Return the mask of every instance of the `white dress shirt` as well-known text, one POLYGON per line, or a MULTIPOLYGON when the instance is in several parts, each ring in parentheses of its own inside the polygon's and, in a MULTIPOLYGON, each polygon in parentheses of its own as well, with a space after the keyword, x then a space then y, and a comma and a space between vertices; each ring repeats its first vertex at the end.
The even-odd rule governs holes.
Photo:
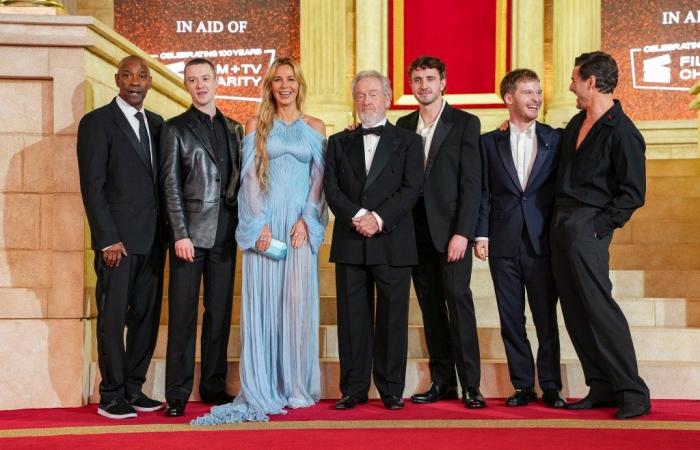
MULTIPOLYGON (((510 141, 511 152, 519 182, 523 191, 527 185, 529 177, 537 152, 537 139, 535 131, 535 121, 525 130, 521 131, 516 125, 509 121, 510 141)), ((475 237, 476 241, 488 240, 488 237, 475 237)))
MULTIPOLYGON (((127 121, 132 128, 138 140, 140 140, 140 134, 139 129, 140 125, 139 121, 136 117, 137 112, 141 112, 144 117, 144 122, 146 125, 146 129, 149 139, 149 150, 152 168, 155 164, 153 157, 153 140, 148 125, 145 112, 145 108, 142 107, 140 111, 129 104, 119 96, 116 96, 116 102, 118 106, 127 119, 127 121)), ((102 249, 102 251, 108 250, 113 244, 102 249)))
POLYGON ((521 185, 521 189, 524 191, 528 181, 530 172, 536 156, 537 150, 537 140, 535 130, 535 121, 525 130, 521 130, 511 122, 509 122, 510 140, 511 151, 517 175, 521 185))
MULTIPOLYGON (((366 174, 368 174, 377 148, 380 137, 379 135, 372 134, 368 134, 363 136, 364 149, 366 174)), ((374 125, 365 127, 363 124, 362 128, 370 128, 380 126, 385 126, 387 121, 386 117, 374 125)))
MULTIPOLYGON (((364 152, 366 173, 368 174, 381 136, 373 134, 363 135, 364 152)), ((378 126, 385 126, 387 122, 387 118, 386 117, 370 127, 362 125, 363 128, 370 128, 378 126)), ((371 211, 378 223, 379 229, 381 231, 383 227, 383 221, 379 215, 375 212, 371 211)), ((362 208, 355 214, 354 219, 362 216, 368 212, 366 208, 362 208)))
POLYGON ((419 118, 416 131, 421 137, 423 141, 424 159, 424 166, 427 164, 430 148, 436 127, 438 121, 443 112, 446 102, 443 97, 441 109, 433 122, 427 125, 424 122, 422 117, 419 112, 419 118))

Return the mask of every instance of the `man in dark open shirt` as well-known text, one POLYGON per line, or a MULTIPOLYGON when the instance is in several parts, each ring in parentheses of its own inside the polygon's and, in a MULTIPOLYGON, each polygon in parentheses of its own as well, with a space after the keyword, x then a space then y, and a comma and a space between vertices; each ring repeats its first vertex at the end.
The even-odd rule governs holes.
POLYGON ((583 53, 576 59, 570 89, 577 97, 577 107, 582 111, 573 117, 563 132, 556 188, 555 209, 551 234, 552 264, 567 329, 582 365, 589 393, 583 400, 566 406, 571 409, 586 409, 619 406, 615 418, 625 419, 646 415, 650 410, 649 389, 639 375, 634 348, 628 324, 622 312, 612 296, 612 284, 609 277, 609 248, 615 228, 620 228, 628 221, 635 210, 644 204, 645 188, 645 143, 639 131, 623 111, 620 102, 613 99, 612 93, 617 84, 618 68, 613 58, 602 52, 583 53))

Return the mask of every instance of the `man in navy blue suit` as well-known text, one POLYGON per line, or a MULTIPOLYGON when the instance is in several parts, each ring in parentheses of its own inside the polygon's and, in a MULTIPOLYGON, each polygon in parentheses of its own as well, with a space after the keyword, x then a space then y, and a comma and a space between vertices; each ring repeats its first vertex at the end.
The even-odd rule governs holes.
POLYGON ((550 127, 536 121, 542 102, 542 92, 537 74, 530 69, 516 69, 506 75, 500 85, 500 94, 509 111, 509 127, 506 131, 497 130, 481 135, 482 177, 483 184, 474 255, 484 261, 488 257, 494 286, 510 378, 516 392, 505 401, 507 406, 524 406, 535 401, 535 363, 526 332, 524 310, 526 292, 538 339, 537 372, 544 402, 548 407, 563 408, 566 404, 559 394, 561 387, 560 354, 556 310, 557 294, 550 264, 548 231, 554 202, 555 179, 558 157, 559 134, 550 127))

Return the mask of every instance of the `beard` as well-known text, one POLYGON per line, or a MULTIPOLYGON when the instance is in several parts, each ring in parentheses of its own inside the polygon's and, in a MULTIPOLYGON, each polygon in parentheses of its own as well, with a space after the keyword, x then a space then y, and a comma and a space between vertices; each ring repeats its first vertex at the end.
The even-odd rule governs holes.
POLYGON ((426 106, 432 104, 437 101, 441 97, 440 93, 435 93, 431 95, 433 96, 425 96, 421 97, 419 96, 415 96, 416 100, 422 105, 426 106))
POLYGON ((374 110, 370 111, 357 112, 362 123, 369 126, 374 126, 378 122, 384 118, 385 114, 374 110))

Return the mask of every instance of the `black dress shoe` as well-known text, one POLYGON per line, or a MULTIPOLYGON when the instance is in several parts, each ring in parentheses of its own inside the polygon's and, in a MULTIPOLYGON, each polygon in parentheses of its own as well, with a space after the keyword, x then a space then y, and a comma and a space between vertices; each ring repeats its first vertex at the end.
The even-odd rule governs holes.
POLYGON ((222 392, 217 394, 211 395, 207 395, 205 396, 200 394, 201 401, 208 404, 219 405, 223 405, 232 402, 235 398, 235 396, 230 395, 225 392, 222 392))
POLYGON ((537 397, 535 391, 530 387, 528 388, 516 389, 513 395, 508 398, 505 403, 507 406, 512 407, 525 406, 531 403, 536 401, 537 397))
POLYGON ((335 403, 335 410, 345 410, 354 408, 357 404, 363 404, 367 403, 367 399, 358 399, 350 395, 346 395, 335 403))
POLYGON ((398 396, 386 396, 381 398, 385 407, 390 410, 398 410, 404 408, 404 403, 402 398, 398 396))
POLYGON ((566 402, 560 395, 558 389, 546 389, 543 391, 543 395, 542 399, 544 404, 549 407, 554 408, 566 408, 566 402))
POLYGON ((470 387, 463 391, 463 402, 466 408, 474 409, 483 408, 487 406, 483 396, 480 391, 478 387, 470 387))
POLYGON ((603 408, 611 408, 616 406, 616 402, 611 400, 599 400, 591 398, 590 395, 585 397, 577 402, 567 404, 565 407, 566 409, 575 410, 583 410, 603 408))
POLYGON ((623 404, 620 408, 615 414, 615 419, 630 419, 640 417, 646 415, 650 413, 651 408, 649 404, 644 404, 629 403, 623 404))
POLYGON ((168 405, 164 413, 164 417, 179 417, 184 415, 186 403, 184 400, 178 399, 174 399, 176 400, 168 401, 168 405))
POLYGON ((414 394, 411 398, 412 403, 421 403, 419 404, 432 403, 441 400, 457 399, 458 397, 456 387, 450 387, 446 384, 436 382, 432 382, 428 390, 422 393, 414 394))

